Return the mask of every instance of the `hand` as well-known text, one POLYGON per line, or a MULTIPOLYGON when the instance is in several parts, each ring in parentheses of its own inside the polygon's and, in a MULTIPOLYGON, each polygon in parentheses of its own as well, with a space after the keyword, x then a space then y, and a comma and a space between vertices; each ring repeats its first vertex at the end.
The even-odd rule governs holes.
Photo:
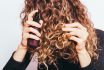
POLYGON ((38 23, 34 21, 33 20, 33 16, 37 11, 38 13, 38 10, 34 10, 36 11, 32 11, 28 16, 28 19, 24 25, 23 28, 22 37, 22 41, 21 42, 22 46, 27 47, 27 39, 29 38, 37 40, 39 40, 41 35, 38 30, 32 27, 28 27, 30 26, 34 26, 40 28, 43 22, 42 20, 38 21, 40 22, 38 23), (31 32, 35 34, 35 35, 29 33, 31 32))
POLYGON ((34 10, 36 11, 32 11, 28 16, 28 20, 24 23, 22 35, 21 45, 20 43, 16 51, 13 56, 13 59, 19 62, 22 62, 26 54, 27 50, 27 39, 29 38, 37 40, 41 39, 39 38, 41 35, 38 30, 35 29, 31 27, 29 27, 30 25, 33 26, 40 28, 43 22, 41 21, 43 20, 38 21, 40 22, 38 23, 34 21, 33 20, 33 16, 37 11, 38 13, 38 10, 34 10), (31 32, 35 34, 35 35, 28 33, 31 32), (40 23, 40 24, 39 25, 39 23, 40 23))
POLYGON ((79 23, 74 23, 70 24, 65 24, 65 27, 61 29, 64 31, 68 31, 69 39, 74 41, 77 42, 76 49, 76 50, 78 54, 79 61, 82 68, 85 67, 87 67, 91 62, 91 58, 87 50, 86 49, 85 45, 89 34, 87 31, 87 29, 79 23))
POLYGON ((61 29, 64 31, 65 31, 69 32, 66 34, 69 35, 69 39, 74 41, 77 42, 76 49, 77 52, 79 53, 83 51, 84 50, 85 51, 86 50, 85 46, 89 33, 88 33, 86 28, 79 23, 75 22, 77 23, 67 24, 65 24, 65 27, 61 29))

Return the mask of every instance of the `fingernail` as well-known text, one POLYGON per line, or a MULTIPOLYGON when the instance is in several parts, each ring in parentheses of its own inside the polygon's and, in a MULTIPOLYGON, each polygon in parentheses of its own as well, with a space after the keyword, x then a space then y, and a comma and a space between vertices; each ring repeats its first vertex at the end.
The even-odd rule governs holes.
POLYGON ((39 22, 41 25, 42 27, 43 21, 44 20, 40 20, 39 22))

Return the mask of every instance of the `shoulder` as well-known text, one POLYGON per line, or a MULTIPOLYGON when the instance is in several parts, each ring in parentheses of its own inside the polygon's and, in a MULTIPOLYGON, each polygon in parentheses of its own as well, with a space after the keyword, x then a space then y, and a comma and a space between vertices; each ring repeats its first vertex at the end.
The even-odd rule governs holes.
POLYGON ((97 36, 100 37, 104 38, 104 31, 99 29, 95 29, 97 36))
POLYGON ((95 66, 96 70, 104 70, 104 31, 99 29, 96 29, 96 33, 98 40, 98 52, 99 56, 97 62, 96 60, 95 66))
POLYGON ((104 31, 100 29, 95 29, 97 35, 102 36, 103 38, 104 32, 104 31))
POLYGON ((99 38, 102 37, 104 40, 104 31, 99 29, 95 29, 96 33, 99 38))
POLYGON ((98 45, 103 47, 104 45, 104 31, 99 29, 95 29, 98 41, 98 45))

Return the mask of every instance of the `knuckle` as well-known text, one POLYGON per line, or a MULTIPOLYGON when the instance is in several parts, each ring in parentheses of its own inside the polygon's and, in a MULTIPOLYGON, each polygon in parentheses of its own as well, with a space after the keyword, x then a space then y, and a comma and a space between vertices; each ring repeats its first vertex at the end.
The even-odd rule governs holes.
POLYGON ((29 21, 28 20, 25 22, 25 26, 28 26, 29 21))
POLYGON ((27 23, 27 25, 32 25, 33 23, 33 22, 28 20, 27 23))
POLYGON ((27 22, 26 20, 26 24, 29 25, 30 23, 29 19, 27 22))

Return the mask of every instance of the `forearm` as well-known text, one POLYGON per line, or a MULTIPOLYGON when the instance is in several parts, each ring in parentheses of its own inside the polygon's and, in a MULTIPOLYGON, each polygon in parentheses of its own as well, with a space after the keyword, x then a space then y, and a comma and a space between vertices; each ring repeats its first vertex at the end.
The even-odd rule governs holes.
POLYGON ((21 44, 20 44, 17 49, 13 56, 13 59, 19 62, 22 62, 26 54, 27 50, 27 48, 22 46, 21 44))
POLYGON ((79 54, 78 52, 79 61, 82 68, 87 67, 91 62, 91 58, 89 54, 86 50, 82 50, 79 54))

